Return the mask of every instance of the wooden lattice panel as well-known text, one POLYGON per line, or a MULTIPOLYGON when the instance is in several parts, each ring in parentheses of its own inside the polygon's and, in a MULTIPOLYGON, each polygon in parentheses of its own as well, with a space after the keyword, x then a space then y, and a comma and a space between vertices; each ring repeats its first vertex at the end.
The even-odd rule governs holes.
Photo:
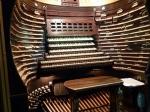
MULTIPOLYGON (((107 91, 95 91, 93 92, 89 92, 91 93, 81 95, 79 101, 79 112, 109 112, 109 107, 110 103, 109 98, 110 100, 109 92, 107 91)), ((60 97, 52 96, 48 96, 50 97, 44 98, 44 100, 42 102, 42 108, 44 111, 45 112, 71 112, 71 105, 70 101, 71 103, 70 97, 66 96, 60 97)))
POLYGON ((89 18, 85 18, 81 17, 83 18, 71 17, 67 17, 69 18, 50 18, 46 20, 47 24, 47 30, 48 36, 57 36, 62 35, 60 36, 67 35, 77 35, 75 36, 79 35, 81 36, 84 35, 95 35, 97 34, 97 30, 95 22, 93 18, 87 17, 89 18))

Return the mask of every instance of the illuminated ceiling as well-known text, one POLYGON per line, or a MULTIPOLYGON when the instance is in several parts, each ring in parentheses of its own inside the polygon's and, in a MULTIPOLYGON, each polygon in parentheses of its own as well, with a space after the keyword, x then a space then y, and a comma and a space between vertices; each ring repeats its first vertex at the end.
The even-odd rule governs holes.
POLYGON ((119 0, 80 0, 80 6, 100 6, 112 3, 117 1, 119 0))
MULTIPOLYGON (((119 0, 79 0, 79 5, 82 6, 99 6, 109 4, 117 1, 119 0)), ((61 5, 61 0, 35 0, 43 3, 45 3, 55 5, 61 5)))

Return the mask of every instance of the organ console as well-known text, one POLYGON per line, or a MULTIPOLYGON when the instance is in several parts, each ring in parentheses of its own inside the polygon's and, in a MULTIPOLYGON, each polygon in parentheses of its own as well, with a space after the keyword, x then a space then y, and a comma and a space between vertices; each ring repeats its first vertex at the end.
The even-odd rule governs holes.
POLYGON ((42 111, 47 112, 110 112, 122 112, 120 105, 118 90, 120 90, 122 82, 119 78, 124 77, 119 74, 123 72, 128 74, 125 77, 131 77, 141 81, 146 82, 146 77, 149 59, 150 59, 150 28, 149 17, 144 0, 124 0, 103 6, 80 7, 79 0, 61 0, 61 6, 46 3, 36 0, 16 0, 12 13, 10 28, 10 41, 13 60, 18 73, 27 89, 29 108, 30 111, 37 111, 40 107, 42 111))

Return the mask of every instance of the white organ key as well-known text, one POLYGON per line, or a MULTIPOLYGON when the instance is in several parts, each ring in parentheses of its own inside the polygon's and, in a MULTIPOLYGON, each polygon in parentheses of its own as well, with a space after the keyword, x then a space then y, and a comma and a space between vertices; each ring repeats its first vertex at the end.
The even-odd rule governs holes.
POLYGON ((92 52, 90 53, 81 53, 69 54, 55 55, 48 55, 45 57, 50 58, 57 58, 66 57, 79 56, 88 56, 97 55, 101 55, 105 53, 101 52, 92 52))
POLYGON ((110 57, 108 56, 102 56, 100 57, 92 57, 84 58, 86 57, 82 58, 68 59, 56 60, 42 61, 41 64, 46 64, 46 63, 50 64, 53 63, 66 62, 79 61, 84 61, 89 60, 87 61, 92 60, 96 60, 100 59, 98 60, 108 59, 110 57))
POLYGON ((68 38, 64 37, 66 38, 51 38, 53 39, 49 38, 48 41, 51 42, 55 42, 68 41, 93 41, 94 40, 93 37, 80 37, 82 38, 76 37, 77 38, 73 37, 68 38))
POLYGON ((91 46, 96 45, 92 42, 88 42, 90 43, 76 43, 62 44, 50 44, 49 47, 68 47, 81 46, 91 46))
POLYGON ((79 49, 67 49, 55 50, 51 50, 48 52, 52 53, 56 53, 67 52, 72 52, 85 51, 89 51, 96 50, 96 48, 81 48, 79 49))

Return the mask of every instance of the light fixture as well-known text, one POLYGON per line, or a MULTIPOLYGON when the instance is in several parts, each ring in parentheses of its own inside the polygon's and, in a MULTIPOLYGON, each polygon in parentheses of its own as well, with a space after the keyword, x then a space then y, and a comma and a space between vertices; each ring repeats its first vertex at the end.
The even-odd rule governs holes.
POLYGON ((39 5, 36 3, 33 4, 37 7, 39 5))
POLYGON ((105 10, 107 8, 104 6, 103 5, 102 10, 105 10))

